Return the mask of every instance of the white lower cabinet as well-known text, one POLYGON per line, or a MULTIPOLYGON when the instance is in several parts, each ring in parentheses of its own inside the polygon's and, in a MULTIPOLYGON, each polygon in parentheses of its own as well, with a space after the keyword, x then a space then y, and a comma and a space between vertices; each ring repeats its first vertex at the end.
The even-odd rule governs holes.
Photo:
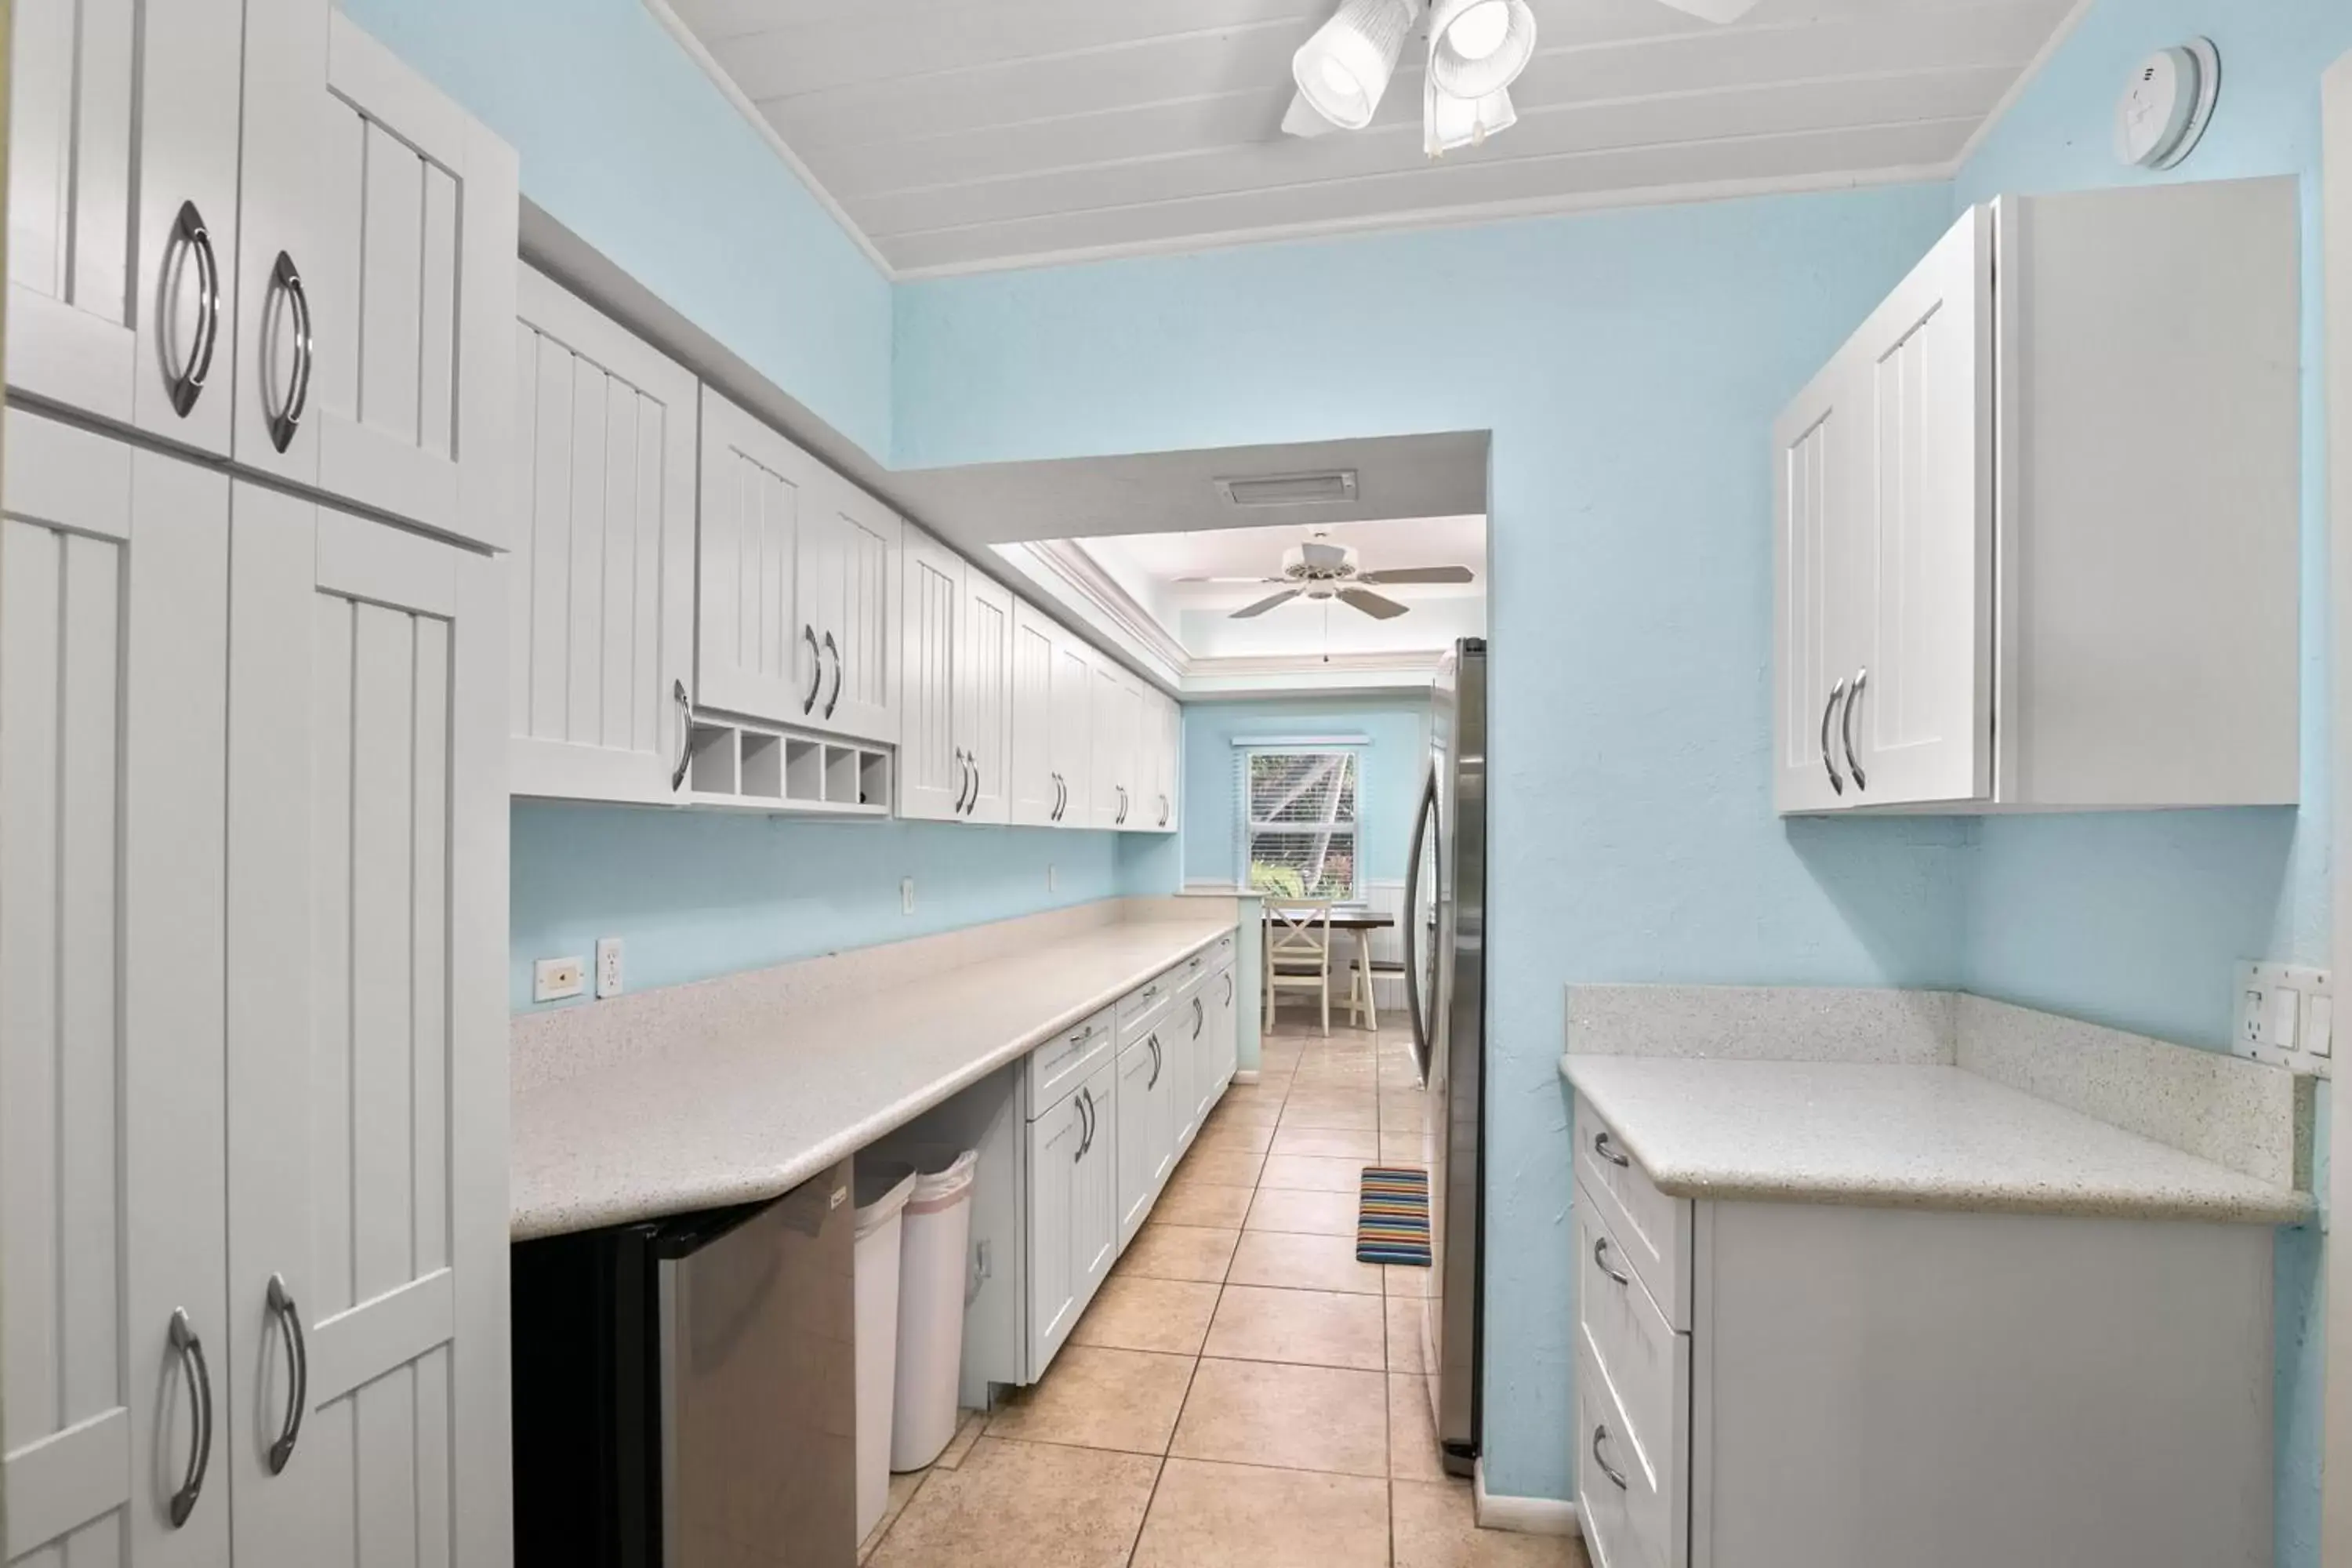
POLYGON ((1114 1066, 1106 1052, 1091 1076, 1031 1121, 1027 1127, 1027 1363, 1033 1381, 1051 1361, 1111 1267, 1120 1246, 1117 1215, 1114 1066))
POLYGON ((1155 1031, 1147 1030, 1143 1037, 1120 1050, 1117 1059, 1118 1168, 1117 1173, 1118 1237, 1122 1249, 1141 1226, 1160 1190, 1162 1157, 1167 1147, 1164 1082, 1164 1052, 1155 1031))
POLYGON ((2273 1231, 2258 1225, 1678 1199, 1663 1193, 1581 1101, 1576 1109, 1576 1494, 1587 1548, 1597 1568, 1971 1568, 1990 1562, 2130 1568, 2154 1563, 2258 1568, 2272 1563, 2273 1231))
POLYGON ((498 1564, 509 1559, 506 1268, 504 595, 497 562, 15 410, 9 413, 0 580, 0 1116, 8 1561, 268 1564, 329 1561, 336 1545, 365 1561, 498 1564))

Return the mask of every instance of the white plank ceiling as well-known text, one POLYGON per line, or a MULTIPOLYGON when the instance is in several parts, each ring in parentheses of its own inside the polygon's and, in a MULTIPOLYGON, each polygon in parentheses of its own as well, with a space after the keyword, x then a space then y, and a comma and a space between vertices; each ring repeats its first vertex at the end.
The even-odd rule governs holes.
POLYGON ((1335 0, 672 0, 679 18, 891 268, 908 277, 1515 214, 1942 175, 2079 8, 2079 0, 1764 0, 1737 26, 1715 27, 1649 0, 1535 0, 1541 49, 1513 90, 1519 123, 1486 143, 1431 163, 1421 152, 1422 43, 1412 42, 1370 130, 1303 141, 1279 135, 1293 51, 1331 11, 1335 0))

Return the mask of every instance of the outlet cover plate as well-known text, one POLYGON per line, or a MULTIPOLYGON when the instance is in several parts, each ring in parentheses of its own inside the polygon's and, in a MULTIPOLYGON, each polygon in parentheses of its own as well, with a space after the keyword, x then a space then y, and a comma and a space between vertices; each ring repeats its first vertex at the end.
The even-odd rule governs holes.
POLYGON ((2332 973, 2326 968, 2244 960, 2236 965, 2233 984, 2231 1053, 2299 1073, 2332 1079, 2333 1035, 2332 973))
POLYGON ((541 1003, 580 996, 583 988, 583 963, 579 955, 537 960, 534 966, 533 1000, 541 1003))
POLYGON ((599 1000, 619 995, 624 988, 622 938, 598 939, 595 944, 595 995, 599 1000))

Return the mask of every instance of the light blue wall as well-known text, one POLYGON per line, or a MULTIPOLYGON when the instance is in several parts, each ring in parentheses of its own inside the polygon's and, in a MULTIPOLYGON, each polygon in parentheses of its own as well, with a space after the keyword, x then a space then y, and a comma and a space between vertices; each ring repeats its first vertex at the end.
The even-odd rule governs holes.
POLYGON ((1363 877, 1375 881, 1403 879, 1414 810, 1427 767, 1428 700, 1381 697, 1348 700, 1281 700, 1193 703, 1184 708, 1182 800, 1183 873, 1187 880, 1230 880, 1239 873, 1234 853, 1234 740, 1248 738, 1360 735, 1369 742, 1360 750, 1359 798, 1363 877))
MULTIPOLYGON (((2230 1033, 2228 964, 2240 956, 2330 961, 2329 624, 2319 205, 2320 73, 2352 47, 2352 6, 2342 0, 2268 0, 2259 6, 2209 0, 2104 0, 2049 63, 1955 182, 1957 204, 2010 192, 2053 191, 2159 180, 2296 174, 2305 190, 2304 778, 2301 810, 1991 819, 1983 824, 1971 889, 1967 966, 1970 988, 2194 1043, 2223 1047, 2230 1033), (2223 93, 2210 132, 2186 163, 2165 176, 2126 171, 2109 153, 2108 115, 2128 69, 2147 53, 2202 32, 2214 39, 2223 58, 2223 93)), ((2287 1568, 2313 1568, 2318 1562, 2324 1303, 2321 1233, 2315 1227, 2282 1233, 2276 1268, 2277 1562, 2287 1568)))
POLYGON ((523 194, 869 453, 886 460, 890 448, 891 285, 638 0, 339 0, 352 17, 518 149, 523 194))
POLYGON ((1769 801, 1770 426, 1777 410, 1949 223, 1948 188, 1917 187, 1598 216, 1007 274, 900 288, 895 460, 905 466, 1470 428, 1491 430, 1492 828, 1502 853, 1492 867, 1488 1485, 1507 1494, 1568 1496, 1572 1364, 1568 1102, 1557 1074, 1563 981, 1581 979, 1943 984, 1959 977, 1967 833, 1949 822, 1781 825, 1769 801))

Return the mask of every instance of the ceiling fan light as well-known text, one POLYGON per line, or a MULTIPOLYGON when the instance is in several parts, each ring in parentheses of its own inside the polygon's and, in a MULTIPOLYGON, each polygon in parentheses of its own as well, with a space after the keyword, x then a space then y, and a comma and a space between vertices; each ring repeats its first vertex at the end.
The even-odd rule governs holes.
POLYGON ((1536 48, 1538 24, 1526 0, 1437 0, 1432 15, 1429 75, 1439 91, 1458 99, 1481 100, 1510 85, 1527 67, 1536 48))
POLYGON ((1475 145, 1516 123, 1516 111, 1506 88, 1474 100, 1457 98, 1438 89, 1433 78, 1426 79, 1424 93, 1424 152, 1433 158, 1465 146, 1475 145))
POLYGON ((1370 123, 1397 63, 1415 13, 1409 0, 1343 0, 1338 11, 1294 54, 1293 75, 1299 94, 1317 112, 1342 129, 1360 130, 1370 123))

